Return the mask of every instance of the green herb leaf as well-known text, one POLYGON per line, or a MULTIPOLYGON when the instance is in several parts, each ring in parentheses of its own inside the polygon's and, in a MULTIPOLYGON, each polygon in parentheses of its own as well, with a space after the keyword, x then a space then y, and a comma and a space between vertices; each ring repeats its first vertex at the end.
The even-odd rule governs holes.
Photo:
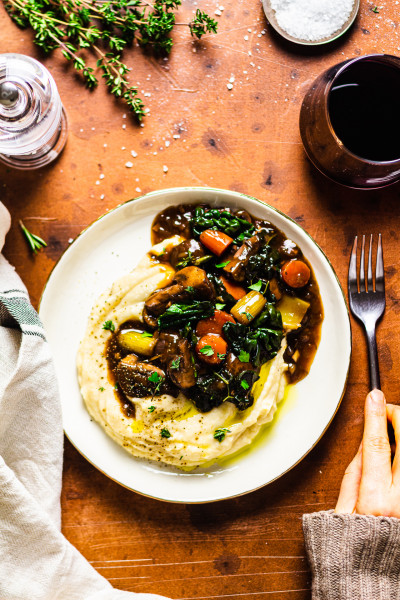
POLYGON ((263 285, 263 282, 260 280, 256 282, 256 283, 249 286, 249 289, 259 292, 260 292, 261 289, 263 285))
POLYGON ((148 377, 148 381, 149 381, 152 383, 158 384, 162 378, 162 377, 159 373, 155 372, 154 372, 148 377))
POLYGON ((376 6, 370 10, 373 10, 371 11, 378 14, 380 12, 377 6, 376 6))
POLYGON ((112 320, 108 320, 103 323, 102 328, 105 330, 110 330, 108 331, 114 332, 115 330, 115 326, 112 320))
POLYGON ((152 405, 148 407, 148 411, 151 413, 155 411, 154 410, 157 408, 153 405, 152 405))
POLYGON ((248 390, 250 386, 249 386, 248 382, 244 379, 242 379, 240 383, 240 384, 243 389, 248 390))
POLYGON ((212 356, 214 355, 214 351, 212 347, 209 345, 207 345, 200 349, 200 353, 206 356, 212 356))
POLYGON ((181 357, 176 357, 178 358, 173 359, 170 365, 170 369, 175 370, 179 369, 180 364, 181 360, 181 357))
POLYGON ((167 428, 163 428, 161 431, 161 437, 164 438, 170 438, 171 436, 171 434, 167 428))
POLYGON ((210 301, 199 301, 193 300, 192 304, 172 304, 158 319, 158 323, 159 329, 180 329, 186 326, 191 326, 199 320, 212 316, 214 313, 214 304, 210 301))
POLYGON ((105 389, 104 387, 99 387, 99 389, 98 387, 99 391, 103 392, 105 389))
POLYGON ((225 439, 226 435, 226 433, 230 433, 230 430, 226 428, 220 428, 216 429, 213 435, 214 439, 218 440, 220 443, 225 439))
POLYGON ((231 261, 229 260, 227 261, 226 261, 222 263, 221 263, 214 265, 218 268, 223 268, 228 265, 231 261))
POLYGON ((217 310, 223 310, 225 308, 226 304, 220 303, 216 303, 215 307, 216 307, 217 310))
POLYGON ((153 337, 153 334, 149 332, 144 331, 143 333, 142 331, 141 337, 144 338, 153 337))
POLYGON ((224 360, 226 356, 226 354, 222 353, 217 353, 218 357, 220 360, 224 360))
POLYGON ((28 242, 31 251, 35 254, 37 254, 38 250, 42 249, 42 248, 47 246, 47 243, 40 237, 35 234, 31 233, 26 227, 20 219, 19 224, 28 242))
POLYGON ((250 362, 250 356, 248 352, 244 350, 241 350, 239 354, 239 361, 246 363, 250 362))

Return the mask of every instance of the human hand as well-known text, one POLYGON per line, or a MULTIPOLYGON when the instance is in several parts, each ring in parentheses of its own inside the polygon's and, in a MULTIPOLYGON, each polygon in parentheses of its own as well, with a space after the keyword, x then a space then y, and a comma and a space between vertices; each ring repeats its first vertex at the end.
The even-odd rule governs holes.
POLYGON ((365 421, 363 439, 356 455, 346 470, 342 482, 338 500, 335 510, 336 513, 355 513, 367 515, 396 517, 400 519, 400 449, 396 449, 392 464, 391 453, 391 448, 388 435, 387 424, 388 420, 392 423, 396 440, 400 440, 400 406, 386 404, 385 395, 380 391, 376 389, 367 395, 365 406, 365 421))

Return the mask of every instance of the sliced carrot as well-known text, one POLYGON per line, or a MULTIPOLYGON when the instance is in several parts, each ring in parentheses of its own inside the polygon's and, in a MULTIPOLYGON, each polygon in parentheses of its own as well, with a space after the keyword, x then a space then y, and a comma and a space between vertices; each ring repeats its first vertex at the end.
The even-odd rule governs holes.
POLYGON ((200 240, 202 244, 212 252, 218 256, 219 256, 230 246, 233 241, 231 237, 224 233, 216 230, 209 229, 204 231, 200 234, 200 240))
POLYGON ((287 262, 282 266, 281 270, 281 274, 284 281, 287 285, 293 288, 300 288, 305 286, 308 282, 310 278, 310 270, 308 266, 302 261, 293 259, 287 262))
POLYGON ((195 348, 198 357, 204 362, 211 365, 216 365, 221 363, 225 358, 227 350, 227 342, 219 335, 214 333, 210 333, 200 338, 195 348))
POLYGON ((238 300, 245 296, 247 292, 244 288, 236 283, 230 281, 222 275, 220 278, 227 292, 236 300, 238 300))
POLYGON ((199 321, 196 328, 196 334, 199 338, 207 334, 212 333, 221 334, 223 325, 227 322, 235 323, 235 319, 228 313, 224 311, 219 310, 215 310, 214 314, 212 317, 199 321))

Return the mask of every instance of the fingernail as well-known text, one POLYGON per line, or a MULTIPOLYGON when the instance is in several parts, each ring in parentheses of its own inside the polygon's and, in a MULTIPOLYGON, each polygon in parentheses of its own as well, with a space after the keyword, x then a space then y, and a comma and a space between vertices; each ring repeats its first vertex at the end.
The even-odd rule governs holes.
POLYGON ((370 397, 375 406, 379 407, 383 407, 385 404, 385 397, 383 393, 379 390, 377 389, 373 389, 369 394, 370 397))

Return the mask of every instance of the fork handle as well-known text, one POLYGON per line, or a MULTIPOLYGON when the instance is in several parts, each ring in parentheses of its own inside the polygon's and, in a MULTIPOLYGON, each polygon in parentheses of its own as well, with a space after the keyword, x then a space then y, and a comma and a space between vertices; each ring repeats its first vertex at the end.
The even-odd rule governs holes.
POLYGON ((368 353, 369 359, 370 381, 371 389, 380 389, 380 381, 379 368, 377 348, 376 335, 376 328, 375 324, 371 325, 365 326, 365 329, 367 340, 368 353))

